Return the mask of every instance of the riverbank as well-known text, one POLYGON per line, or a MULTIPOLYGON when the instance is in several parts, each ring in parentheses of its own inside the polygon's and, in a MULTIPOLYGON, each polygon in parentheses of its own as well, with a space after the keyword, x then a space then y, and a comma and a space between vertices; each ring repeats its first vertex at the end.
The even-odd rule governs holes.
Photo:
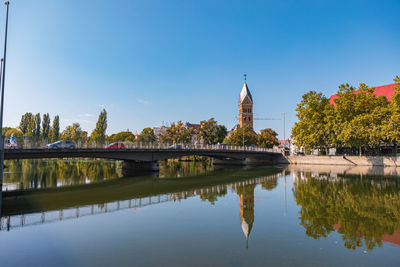
POLYGON ((314 156, 308 155, 306 156, 286 156, 286 158, 290 164, 297 164, 320 165, 331 165, 354 166, 383 166, 400 167, 400 157, 388 156, 314 156))

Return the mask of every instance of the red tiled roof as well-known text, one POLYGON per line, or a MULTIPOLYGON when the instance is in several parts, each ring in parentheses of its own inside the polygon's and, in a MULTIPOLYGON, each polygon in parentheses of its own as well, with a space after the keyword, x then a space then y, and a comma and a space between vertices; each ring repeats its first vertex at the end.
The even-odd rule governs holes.
MULTIPOLYGON (((384 96, 390 101, 391 101, 393 93, 394 93, 395 87, 395 86, 399 84, 394 83, 394 84, 385 85, 381 86, 374 87, 375 89, 375 93, 378 97, 380 96, 384 96)), ((334 104, 334 99, 338 97, 336 94, 330 97, 330 104, 334 104)), ((357 90, 356 93, 358 92, 357 90)))

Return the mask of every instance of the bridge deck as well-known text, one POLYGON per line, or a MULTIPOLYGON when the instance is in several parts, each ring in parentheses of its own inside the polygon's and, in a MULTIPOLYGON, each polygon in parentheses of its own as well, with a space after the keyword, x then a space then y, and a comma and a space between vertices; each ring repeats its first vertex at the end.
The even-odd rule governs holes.
POLYGON ((20 159, 29 159, 52 158, 99 158, 123 160, 154 161, 193 155, 221 158, 226 158, 241 159, 255 157, 266 157, 276 155, 280 155, 280 153, 272 150, 273 149, 250 149, 238 149, 235 146, 235 149, 213 149, 189 148, 185 149, 151 148, 118 149, 94 149, 90 148, 70 149, 6 149, 4 155, 5 160, 20 159))

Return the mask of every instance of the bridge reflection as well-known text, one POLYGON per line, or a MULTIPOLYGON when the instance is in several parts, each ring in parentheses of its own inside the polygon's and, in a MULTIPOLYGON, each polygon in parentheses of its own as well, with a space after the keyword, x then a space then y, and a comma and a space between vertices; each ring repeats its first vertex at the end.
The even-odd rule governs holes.
MULTIPOLYGON (((186 178, 172 179, 124 178, 92 184, 73 186, 66 188, 58 188, 42 190, 31 190, 7 192, 3 192, 3 207, 0 225, 1 230, 10 230, 24 227, 57 222, 95 215, 131 209, 135 212, 140 208, 172 201, 178 201, 197 196, 206 201, 214 202, 220 196, 225 195, 229 189, 235 191, 243 198, 243 188, 254 188, 256 184, 274 183, 282 173, 282 169, 274 168, 260 170, 222 171, 214 172, 212 177, 202 176, 186 178)), ((244 207, 245 215, 244 220, 248 219, 248 207, 244 207)), ((241 220, 243 225, 243 204, 241 199, 241 220)), ((253 208, 249 208, 254 212, 254 199, 253 208)), ((248 234, 244 233, 248 239, 248 234)))

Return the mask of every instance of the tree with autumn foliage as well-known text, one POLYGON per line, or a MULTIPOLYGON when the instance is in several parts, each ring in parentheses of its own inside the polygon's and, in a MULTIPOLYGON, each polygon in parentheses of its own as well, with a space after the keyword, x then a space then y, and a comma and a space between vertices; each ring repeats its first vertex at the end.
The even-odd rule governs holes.
POLYGON ((224 143, 224 144, 240 146, 245 145, 245 146, 249 146, 256 145, 257 143, 257 135, 249 125, 245 125, 243 129, 238 125, 235 130, 231 131, 229 136, 225 138, 224 143))
POLYGON ((197 137, 198 141, 203 140, 204 144, 208 144, 210 145, 220 143, 222 143, 225 138, 227 135, 227 130, 225 126, 223 125, 218 125, 214 118, 210 118, 209 120, 200 122, 200 131, 197 137))
POLYGON ((171 125, 164 133, 160 133, 158 137, 161 142, 174 144, 177 143, 190 143, 192 139, 193 135, 193 129, 191 128, 187 129, 182 121, 178 121, 178 122, 171 123, 171 125))
POLYGON ((275 146, 279 145, 278 139, 277 136, 278 136, 277 132, 276 132, 270 128, 266 128, 268 129, 263 129, 259 132, 261 133, 257 135, 257 145, 258 147, 267 148, 271 148, 275 146))

